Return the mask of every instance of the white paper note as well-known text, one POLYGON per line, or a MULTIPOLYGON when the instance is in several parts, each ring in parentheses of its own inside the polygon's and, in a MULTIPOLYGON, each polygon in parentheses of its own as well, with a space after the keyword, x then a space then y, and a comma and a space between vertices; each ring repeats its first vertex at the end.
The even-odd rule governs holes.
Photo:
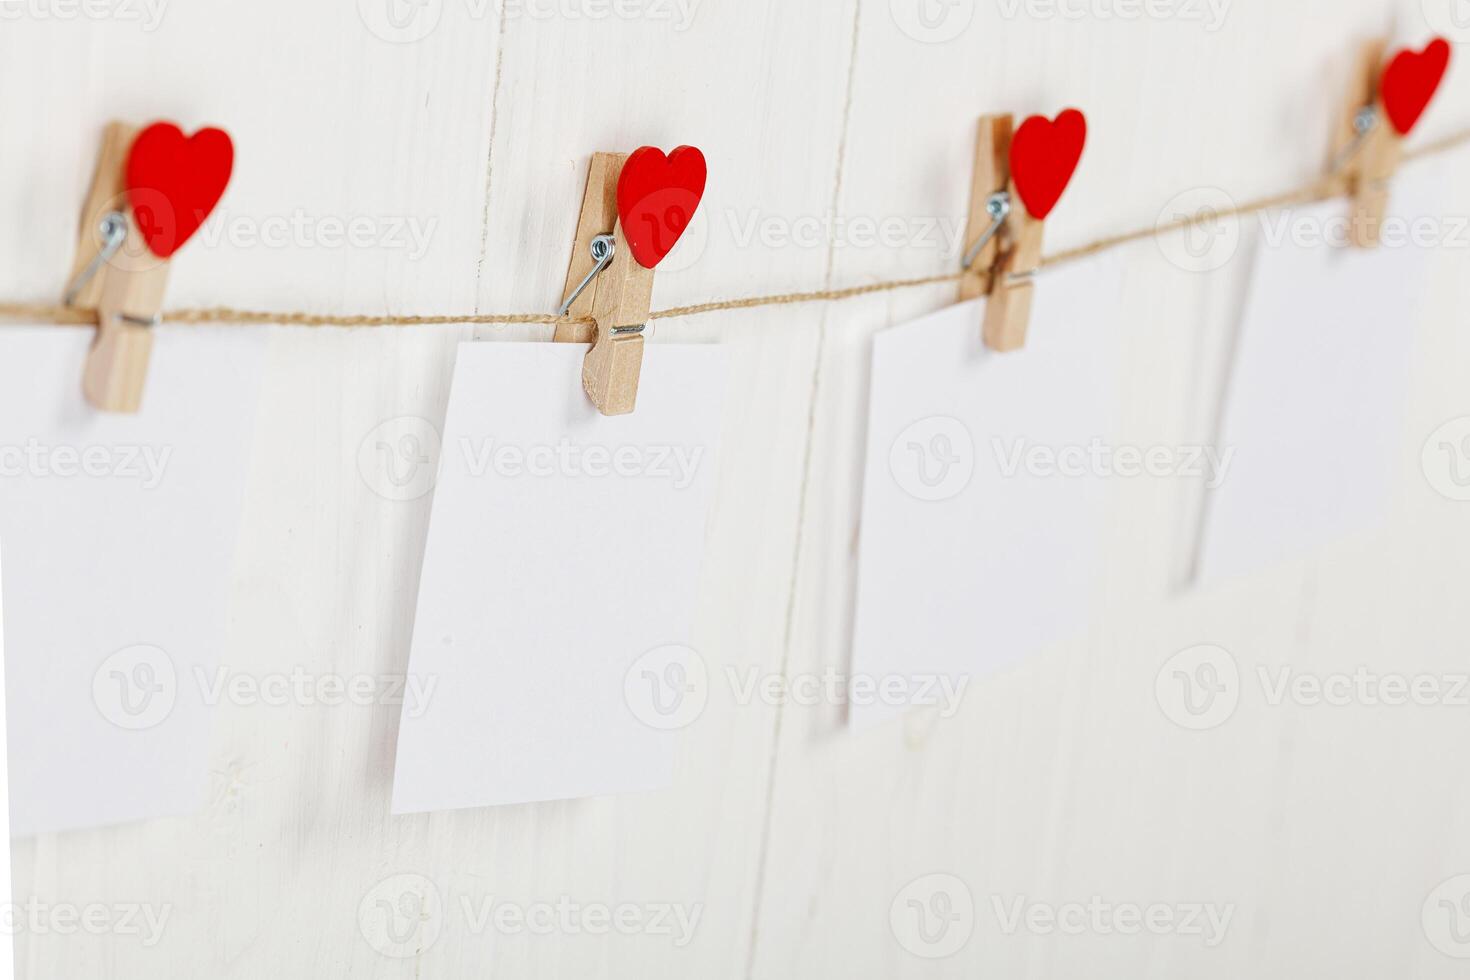
POLYGON ((1344 535, 1378 526, 1387 519, 1396 469, 1413 336, 1427 250, 1414 244, 1416 222, 1445 230, 1451 226, 1435 219, 1439 169, 1417 166, 1397 178, 1384 245, 1370 251, 1323 244, 1318 237, 1342 233, 1350 205, 1344 200, 1264 216, 1221 427, 1218 451, 1234 453, 1227 477, 1208 497, 1198 576, 1202 582, 1242 575, 1308 552, 1344 535))
POLYGON ((442 441, 443 446, 420 587, 409 667, 414 682, 433 692, 419 712, 403 710, 395 768, 393 811, 409 812, 592 796, 660 788, 671 781, 674 735, 640 694, 648 670, 655 680, 691 666, 668 651, 688 647, 720 421, 725 355, 716 346, 648 345, 634 414, 611 418, 598 415, 580 388, 583 345, 540 343, 466 343, 459 348, 442 441))
POLYGON ((854 727, 866 727, 920 704, 947 710, 970 679, 1011 665, 1028 653, 1085 627, 1101 541, 1101 481, 1091 450, 1108 437, 1113 403, 1117 264, 1104 256, 1049 271, 1039 279, 1025 349, 1003 354, 986 349, 981 340, 984 301, 962 303, 876 335, 874 348, 849 714, 854 727))
POLYGON ((0 330, 0 551, 2 555, 12 830, 20 836, 191 812, 204 800, 209 714, 197 677, 213 668, 227 632, 227 595, 255 416, 265 340, 263 328, 158 327, 141 411, 135 415, 100 413, 85 403, 80 384, 92 330, 57 326, 2 326, 0 330))

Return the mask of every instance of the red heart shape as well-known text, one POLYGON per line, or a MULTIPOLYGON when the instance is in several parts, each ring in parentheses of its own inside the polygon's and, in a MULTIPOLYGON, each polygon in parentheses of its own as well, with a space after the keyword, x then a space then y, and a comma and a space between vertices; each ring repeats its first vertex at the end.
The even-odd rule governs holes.
POLYGON ((188 137, 173 123, 159 122, 146 127, 134 140, 125 166, 125 184, 134 219, 150 251, 160 258, 169 258, 197 231, 222 196, 232 171, 233 147, 229 135, 220 129, 205 128, 188 137))
POLYGON ((1391 61, 1383 73, 1380 85, 1381 98, 1391 124, 1400 135, 1407 135, 1419 119, 1438 88, 1446 71, 1450 55, 1450 45, 1444 38, 1436 38, 1428 44, 1422 52, 1407 50, 1399 52, 1391 61))
POLYGON ((1011 176, 1017 191, 1029 214, 1038 220, 1044 220, 1052 210, 1066 188, 1078 164, 1086 140, 1086 122, 1082 111, 1068 108, 1062 111, 1054 121, 1038 115, 1027 118, 1014 134, 1010 149, 1011 176))
POLYGON ((621 171, 617 189, 617 206, 624 234, 636 261, 645 268, 653 269, 675 245, 691 220, 702 198, 707 178, 706 161, 700 150, 690 146, 680 146, 667 156, 656 147, 642 147, 630 154, 621 171))

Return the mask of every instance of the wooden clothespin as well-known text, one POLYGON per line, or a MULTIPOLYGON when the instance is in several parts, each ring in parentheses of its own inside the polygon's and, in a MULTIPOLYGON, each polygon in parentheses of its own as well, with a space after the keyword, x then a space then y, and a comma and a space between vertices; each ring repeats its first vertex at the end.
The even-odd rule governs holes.
POLYGON ((1085 144, 1086 126, 1082 112, 1069 108, 1052 120, 1032 115, 1012 134, 1012 117, 1007 114, 981 117, 977 141, 970 210, 960 291, 962 301, 988 294, 983 330, 984 343, 995 351, 1014 351, 1025 346, 1034 286, 1032 279, 1041 262, 1044 222, 1072 177, 1085 144))
POLYGON ((990 293, 991 277, 1001 241, 998 234, 1010 209, 1009 176, 1010 172, 1009 157, 1013 120, 1010 114, 981 116, 978 127, 969 214, 966 235, 966 252, 961 264, 966 274, 960 279, 960 301, 975 299, 990 293))
POLYGON ((1439 86, 1448 64, 1451 46, 1440 37, 1420 51, 1402 50, 1385 63, 1386 43, 1376 40, 1363 45, 1355 63, 1349 96, 1334 139, 1333 172, 1340 177, 1339 189, 1353 199, 1348 241, 1356 247, 1371 248, 1378 246, 1388 205, 1391 180, 1402 157, 1402 140, 1418 121, 1439 86))
POLYGON ((152 327, 157 324, 168 277, 169 258, 195 232, 223 193, 234 159, 229 137, 218 129, 205 129, 188 138, 172 124, 158 122, 142 130, 121 122, 107 125, 93 180, 81 214, 77 251, 63 303, 69 307, 97 312, 98 332, 84 368, 83 387, 88 401, 100 410, 127 413, 139 411, 152 348, 152 327))
POLYGON ((566 282, 565 299, 558 312, 560 316, 591 317, 594 322, 565 322, 556 324, 553 341, 593 343, 583 362, 582 383, 589 398, 603 416, 630 414, 635 408, 644 347, 644 329, 649 318, 654 267, 667 255, 690 222, 701 200, 706 180, 706 165, 701 151, 685 145, 666 156, 657 148, 643 147, 630 154, 599 152, 592 156, 566 282))

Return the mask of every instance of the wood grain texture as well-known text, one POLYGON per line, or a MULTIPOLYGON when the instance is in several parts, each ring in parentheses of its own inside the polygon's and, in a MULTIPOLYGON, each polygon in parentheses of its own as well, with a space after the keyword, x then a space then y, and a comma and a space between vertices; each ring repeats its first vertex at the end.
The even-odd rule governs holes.
MULTIPOLYGON (((1207 641, 1231 648, 1248 677, 1258 668, 1463 671, 1470 508, 1436 494, 1421 473, 1420 447, 1440 423, 1469 413, 1465 251, 1445 250, 1424 313, 1393 528, 1207 595, 1180 594, 1201 502, 1197 486, 1142 478, 1111 486, 1106 574, 1090 634, 974 687, 960 714, 847 735, 841 706, 744 695, 745 682, 847 669, 871 335, 955 300, 953 287, 661 322, 650 342, 722 342, 733 362, 694 641, 711 676, 709 706, 682 735, 675 787, 665 793, 402 817, 388 815, 398 706, 217 705, 206 804, 192 817, 16 842, 17 900, 148 903, 171 910, 163 937, 20 934, 23 977, 717 977, 1387 976, 1439 980, 1464 970, 1424 941, 1420 906, 1437 882, 1470 869, 1470 792, 1458 777, 1465 710, 1285 709, 1248 696, 1227 726, 1197 734, 1168 724, 1153 701, 1158 668, 1177 649, 1207 641), (1228 940, 1213 949, 1179 937, 1005 933, 990 900, 1086 901, 1094 894, 1113 901, 1236 903, 1228 940), (685 946, 664 935, 476 929, 468 914, 485 901, 699 905, 700 922, 685 946), (951 958, 925 961, 902 949, 889 930, 889 906, 907 881, 937 871, 962 877, 978 902, 976 934, 951 958), (437 938, 415 957, 385 957, 360 932, 359 907, 396 874, 429 880, 444 900, 437 938)), ((1212 187, 1243 201, 1320 175, 1355 41, 1382 34, 1391 14, 1409 41, 1427 32, 1418 0, 1235 0, 1222 20, 1044 17, 1025 3, 945 5, 968 22, 945 39, 896 0, 703 0, 689 17, 530 15, 526 6, 435 0, 402 8, 409 29, 386 30, 376 3, 170 3, 157 24, 26 16, 0 29, 1 296, 50 302, 61 294, 101 125, 111 117, 226 126, 239 154, 220 212, 172 263, 170 303, 376 313, 553 310, 561 298, 590 149, 690 143, 706 150, 711 177, 699 218, 658 271, 655 306, 953 271, 962 253, 977 111, 1027 113, 1077 103, 1091 121, 1087 158, 1046 229, 1054 250, 1155 220, 1177 194, 1212 187)), ((388 419, 442 420, 458 342, 549 340, 546 327, 417 327, 391 330, 275 329, 254 445, 223 665, 245 675, 403 672, 431 498, 385 493, 386 466, 426 465, 378 448, 374 431, 388 419)), ((1138 446, 1195 444, 1212 432, 1256 228, 1230 261, 1206 275, 1179 268, 1155 242, 1129 246, 1122 302, 1120 440, 1138 446)), ((1413 140, 1430 141, 1470 119, 1468 76, 1456 65, 1413 140)), ((1460 187, 1447 213, 1470 207, 1460 187)))

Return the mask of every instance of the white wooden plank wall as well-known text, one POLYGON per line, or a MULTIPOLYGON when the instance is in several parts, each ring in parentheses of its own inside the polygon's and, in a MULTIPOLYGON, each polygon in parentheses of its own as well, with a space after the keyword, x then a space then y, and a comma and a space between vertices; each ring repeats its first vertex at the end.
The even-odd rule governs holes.
MULTIPOLYGON (((676 788, 667 793, 397 818, 387 815, 398 708, 220 705, 214 720, 209 803, 194 817, 17 843, 15 900, 167 907, 163 936, 21 934, 24 977, 1018 977, 1465 976, 1426 936, 1420 913, 1435 886, 1470 869, 1470 796, 1462 772, 1470 709, 1268 706, 1255 669, 1467 671, 1470 506, 1439 495, 1421 470, 1420 446, 1441 422, 1470 414, 1467 247, 1441 253, 1420 336, 1394 528, 1204 595, 1180 591, 1199 506, 1197 487, 1174 479, 1114 482, 1107 572, 1090 634, 974 687, 960 714, 846 735, 841 707, 737 702, 726 669, 796 677, 847 663, 871 335, 952 300, 948 286, 658 323, 655 341, 722 342, 734 358, 725 436, 697 621, 697 645, 714 678, 708 708, 684 733, 676 788), (1174 651, 1207 641, 1229 648, 1242 670, 1240 705, 1228 723, 1201 733, 1176 727, 1154 702, 1155 676, 1174 651), (1077 935, 1006 924, 1017 903, 1231 906, 1225 941, 1090 928, 1077 935), (698 909, 693 936, 476 928, 484 901, 698 909), (968 943, 946 959, 915 956, 889 928, 892 903, 930 898, 931 873, 962 879, 975 902, 968 943), (442 899, 416 956, 385 956, 358 927, 398 874, 429 880, 442 899)), ((1167 200, 1194 187, 1224 187, 1237 201, 1294 187, 1319 173, 1355 41, 1387 30, 1418 44, 1455 0, 1156 0, 1165 16, 1122 19, 1113 1, 972 0, 619 0, 254 0, 153 0, 95 0, 94 18, 60 0, 0 6, 0 299, 47 301, 59 294, 101 125, 111 117, 224 124, 237 140, 238 168, 218 219, 174 261, 169 304, 388 314, 551 310, 558 301, 589 152, 696 143, 712 163, 702 217, 658 279, 654 306, 949 272, 965 211, 975 116, 1084 107, 1092 132, 1080 174, 1047 228, 1052 250, 1158 220, 1167 200), (337 243, 330 223, 366 218, 369 241, 337 243), (399 44, 384 25, 389 3, 405 18, 399 44)), ((546 328, 276 329, 256 433, 224 663, 236 672, 391 673, 404 670, 430 499, 385 500, 359 472, 359 446, 386 419, 442 419, 456 342, 544 337, 546 328)), ((1120 443, 1196 444, 1210 433, 1257 225, 1250 223, 1236 257, 1208 276, 1181 270, 1152 242, 1130 246, 1123 290, 1120 443)), ((1416 141, 1470 126, 1470 68, 1455 66, 1416 141)), ((1444 204, 1450 215, 1470 215, 1463 185, 1444 204)))

